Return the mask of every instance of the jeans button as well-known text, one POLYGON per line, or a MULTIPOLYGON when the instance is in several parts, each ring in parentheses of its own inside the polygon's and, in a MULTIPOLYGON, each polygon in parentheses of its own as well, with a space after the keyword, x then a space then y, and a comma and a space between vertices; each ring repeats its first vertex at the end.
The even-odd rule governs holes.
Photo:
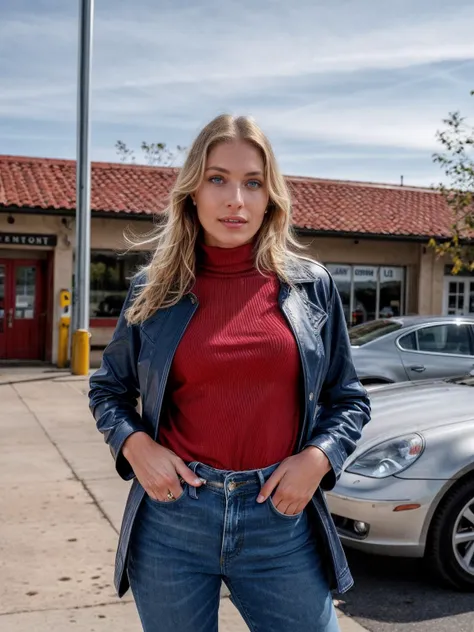
POLYGON ((236 483, 232 481, 228 483, 228 491, 232 491, 236 489, 236 483))
POLYGON ((309 396, 309 400, 312 401, 313 401, 314 397, 314 393, 312 392, 310 392, 309 396))

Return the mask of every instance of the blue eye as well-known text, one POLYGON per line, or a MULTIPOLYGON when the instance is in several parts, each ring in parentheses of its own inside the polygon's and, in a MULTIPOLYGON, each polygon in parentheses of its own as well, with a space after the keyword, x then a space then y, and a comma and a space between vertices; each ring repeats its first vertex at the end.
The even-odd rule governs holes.
POLYGON ((256 180, 252 180, 247 183, 247 185, 252 189, 257 189, 261 187, 262 186, 261 182, 260 182, 256 180))
POLYGON ((223 182, 223 178, 220 176, 216 175, 209 178, 209 182, 216 184, 220 184, 223 182))

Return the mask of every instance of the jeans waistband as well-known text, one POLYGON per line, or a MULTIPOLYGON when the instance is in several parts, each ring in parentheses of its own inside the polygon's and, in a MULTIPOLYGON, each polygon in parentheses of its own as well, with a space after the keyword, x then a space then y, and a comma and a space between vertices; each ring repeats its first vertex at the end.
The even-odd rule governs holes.
MULTIPOLYGON (((198 475, 203 481, 203 485, 229 492, 240 490, 250 491, 250 488, 256 487, 260 488, 276 469, 279 463, 268 466, 264 468, 249 470, 238 471, 217 469, 196 461, 188 463, 188 467, 198 475)), ((191 496, 196 497, 197 488, 190 488, 189 492, 191 496)))

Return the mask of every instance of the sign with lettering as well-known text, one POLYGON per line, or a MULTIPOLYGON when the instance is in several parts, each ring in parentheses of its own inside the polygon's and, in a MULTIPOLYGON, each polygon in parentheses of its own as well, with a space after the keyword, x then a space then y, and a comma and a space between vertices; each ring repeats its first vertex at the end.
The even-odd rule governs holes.
POLYGON ((380 278, 381 282, 398 282, 402 281, 403 275, 403 269, 399 267, 382 267, 380 270, 380 278))
POLYGON ((53 247, 57 245, 57 235, 25 234, 0 233, 0 245, 9 245, 30 246, 53 247))
POLYGON ((351 282, 351 266, 346 265, 334 264, 328 264, 327 267, 335 282, 345 282, 343 281, 351 282))
POLYGON ((377 282, 377 275, 378 267, 370 266, 355 266, 354 269, 354 282, 364 282, 368 281, 377 282))

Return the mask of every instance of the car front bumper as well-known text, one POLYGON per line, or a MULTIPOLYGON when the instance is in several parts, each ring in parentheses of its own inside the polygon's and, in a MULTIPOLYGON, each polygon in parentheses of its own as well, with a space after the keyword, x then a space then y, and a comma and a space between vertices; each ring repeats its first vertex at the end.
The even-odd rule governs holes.
POLYGON ((344 472, 334 490, 325 495, 343 544, 369 553, 407 557, 422 557, 425 551, 427 530, 434 508, 436 500, 446 482, 441 480, 415 480, 392 477, 384 479, 372 479, 344 472), (368 533, 363 536, 357 534, 354 528, 354 522, 362 522, 369 525, 368 533), (416 504, 419 508, 403 511, 395 511, 398 506, 416 504))

